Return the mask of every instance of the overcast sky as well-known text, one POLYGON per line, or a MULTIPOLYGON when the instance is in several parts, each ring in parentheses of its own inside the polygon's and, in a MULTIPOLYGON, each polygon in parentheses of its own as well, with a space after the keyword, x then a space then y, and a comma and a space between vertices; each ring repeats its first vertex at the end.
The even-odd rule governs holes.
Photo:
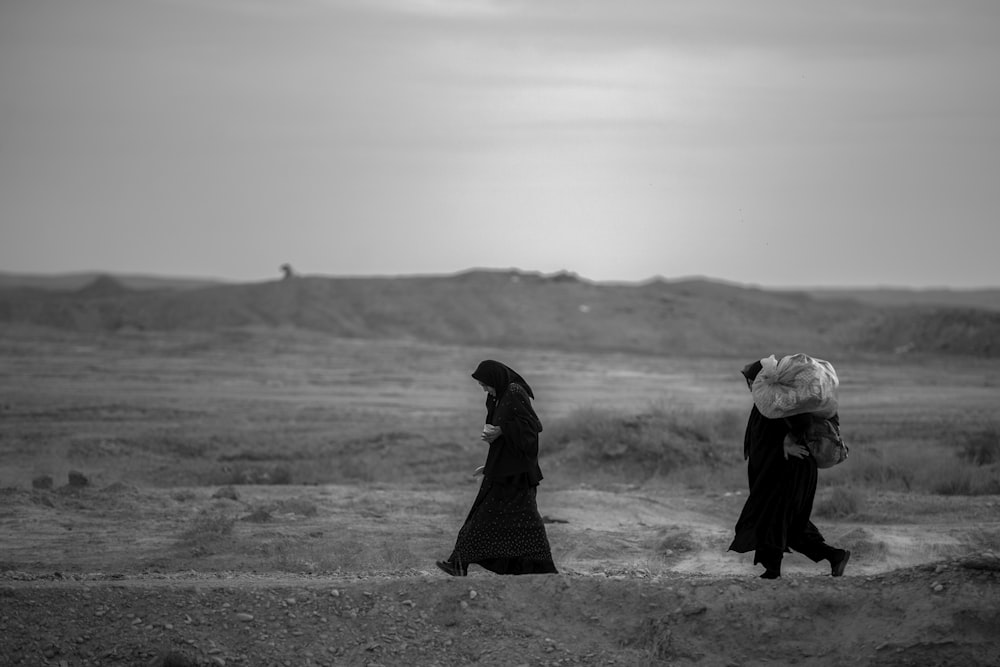
POLYGON ((1000 2, 959 0, 714 0, 0 0, 0 271, 44 273, 89 270, 246 280, 275 279, 286 261, 302 274, 347 275, 447 274, 474 267, 575 272, 594 281, 636 281, 697 275, 763 286, 1000 286, 1000 2))

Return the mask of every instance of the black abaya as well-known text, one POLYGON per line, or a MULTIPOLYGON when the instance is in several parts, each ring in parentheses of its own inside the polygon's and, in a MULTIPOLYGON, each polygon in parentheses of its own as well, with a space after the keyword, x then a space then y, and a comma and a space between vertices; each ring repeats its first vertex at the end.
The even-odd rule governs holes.
POLYGON ((484 477, 480 490, 458 535, 455 547, 447 564, 462 574, 473 563, 500 574, 556 573, 544 525, 536 504, 537 486, 543 477, 538 462, 538 438, 542 425, 531 405, 532 390, 519 374, 499 362, 488 360, 480 364, 473 377, 493 389, 496 394, 487 397, 487 423, 500 427, 502 435, 491 443, 484 468, 484 477))
MULTIPOLYGON (((749 495, 735 527, 735 537, 728 549, 741 553, 755 551, 754 564, 761 563, 771 573, 779 572, 783 554, 793 549, 816 562, 826 559, 837 559, 843 552, 828 545, 810 518, 816 490, 818 474, 815 460, 810 455, 802 458, 784 457, 783 442, 790 429, 799 427, 797 419, 768 419, 754 406, 751 411, 745 433, 744 449, 748 462, 749 495)), ((759 369, 751 366, 744 371, 749 383, 759 369)), ((838 425, 838 418, 835 414, 830 421, 838 425)))
POLYGON ((748 452, 748 476, 750 492, 736 526, 736 535, 729 549, 741 553, 756 550, 755 564, 762 563, 771 570, 775 556, 780 564, 781 554, 791 549, 802 553, 816 562, 829 557, 831 553, 821 534, 810 519, 818 478, 815 460, 811 457, 785 459, 782 444, 789 429, 784 420, 767 419, 753 406, 748 422, 745 439, 748 452))

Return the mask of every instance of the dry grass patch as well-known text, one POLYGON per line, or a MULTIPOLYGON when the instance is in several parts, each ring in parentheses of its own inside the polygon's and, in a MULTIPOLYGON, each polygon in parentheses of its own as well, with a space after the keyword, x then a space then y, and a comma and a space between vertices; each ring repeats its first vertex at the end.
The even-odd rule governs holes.
POLYGON ((656 407, 636 414, 606 409, 580 409, 554 424, 545 434, 545 454, 582 473, 589 470, 619 476, 624 480, 643 481, 668 475, 675 471, 701 467, 707 470, 717 470, 730 465, 742 458, 742 449, 734 447, 733 442, 742 442, 743 416, 732 410, 699 411, 686 408, 671 409, 656 407))
POLYGON ((838 486, 831 489, 821 491, 814 503, 813 512, 815 516, 837 519, 852 517, 862 511, 865 506, 864 494, 858 489, 838 486))

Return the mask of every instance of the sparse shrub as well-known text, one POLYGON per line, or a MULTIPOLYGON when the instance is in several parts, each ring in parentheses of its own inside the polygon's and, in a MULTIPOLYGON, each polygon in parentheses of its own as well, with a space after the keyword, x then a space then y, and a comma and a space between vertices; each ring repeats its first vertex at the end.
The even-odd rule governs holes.
POLYGON ((833 471, 837 473, 848 476, 852 482, 865 486, 869 486, 887 490, 894 490, 911 491, 913 487, 914 471, 896 456, 887 456, 882 448, 866 448, 856 447, 851 449, 848 460, 833 471))
POLYGON ((638 626, 620 639, 622 647, 631 647, 644 651, 647 655, 650 664, 664 664, 681 656, 689 655, 689 651, 685 649, 684 642, 680 639, 680 635, 675 633, 669 618, 644 618, 638 626))
POLYGON ((942 466, 937 470, 931 489, 933 493, 950 496, 959 495, 968 496, 1000 494, 1000 470, 997 466, 972 468, 965 466, 951 464, 947 466, 942 466))
MULTIPOLYGON (((668 486, 681 487, 696 491, 706 491, 711 492, 723 489, 744 489, 747 483, 747 473, 745 464, 741 461, 737 461, 737 457, 735 453, 729 456, 733 460, 725 465, 711 465, 697 464, 674 470, 668 473, 662 477, 663 484, 668 486)), ((742 447, 742 440, 733 444, 734 450, 742 447)))
POLYGON ((940 495, 952 496, 959 495, 973 495, 971 492, 972 484, 970 471, 964 470, 956 470, 935 483, 933 487, 933 492, 940 495))
POLYGON ((213 492, 211 496, 212 499, 226 499, 235 501, 239 500, 239 496, 234 487, 226 485, 213 492))
POLYGON ((265 523, 270 522, 273 518, 270 512, 265 508, 258 507, 247 515, 241 517, 241 520, 253 523, 265 523))
POLYGON ((1000 462, 1000 425, 993 423, 960 434, 962 442, 958 454, 961 459, 977 466, 989 465, 1000 462))
POLYGON ((287 466, 281 465, 276 465, 271 469, 270 480, 270 484, 283 485, 287 485, 292 483, 292 478, 290 470, 287 466))
POLYGON ((979 551, 990 552, 996 554, 1000 554, 1000 530, 995 530, 985 529, 973 533, 972 537, 975 547, 979 551))
POLYGON ((181 533, 181 540, 186 542, 195 543, 214 540, 231 534, 236 520, 235 518, 221 513, 202 510, 193 520, 191 526, 181 533))
POLYGON ((301 457, 302 452, 275 452, 266 450, 256 451, 243 450, 230 454, 221 454, 216 458, 220 462, 231 462, 235 461, 250 462, 291 461, 301 457))
POLYGON ((838 544, 845 548, 849 548, 852 552, 852 558, 859 562, 878 562, 883 561, 890 555, 890 549, 888 543, 877 538, 872 530, 858 527, 834 540, 838 544))
POLYGON ((660 530, 657 535, 653 547, 656 554, 661 557, 666 558, 671 558, 687 552, 697 550, 700 546, 692 536, 691 531, 677 526, 672 526, 660 530))
POLYGON ((357 457, 353 458, 346 458, 340 462, 337 471, 341 478, 355 482, 369 483, 377 480, 375 464, 366 457, 357 457))
POLYGON ((153 432, 134 439, 134 442, 127 442, 128 449, 133 449, 147 451, 153 453, 177 457, 184 459, 199 459, 204 457, 208 450, 208 443, 203 439, 178 436, 170 433, 157 433, 153 432))
POLYGON ((814 505, 814 515, 832 518, 844 518, 857 514, 863 508, 863 494, 856 489, 839 486, 834 488, 828 495, 817 499, 814 505))
POLYGON ((656 408, 640 414, 627 414, 611 410, 581 409, 547 429, 546 453, 561 452, 564 459, 577 460, 595 470, 617 472, 646 479, 697 466, 719 468, 741 458, 743 417, 733 411, 699 411, 687 409, 671 410, 656 408))
POLYGON ((299 497, 297 498, 292 498, 279 501, 272 509, 277 513, 292 513, 307 517, 317 515, 318 511, 317 505, 306 497, 299 497))
POLYGON ((288 466, 281 464, 270 466, 226 466, 222 468, 222 475, 214 475, 208 483, 226 486, 245 485, 286 485, 292 483, 292 475, 288 466))

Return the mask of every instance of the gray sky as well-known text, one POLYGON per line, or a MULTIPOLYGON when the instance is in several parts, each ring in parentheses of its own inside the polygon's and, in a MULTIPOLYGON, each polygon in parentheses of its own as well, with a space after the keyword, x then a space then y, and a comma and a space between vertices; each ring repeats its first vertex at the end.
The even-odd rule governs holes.
POLYGON ((39 272, 93 270, 245 280, 274 279, 285 261, 301 273, 335 275, 451 273, 473 267, 568 270, 599 281, 699 275, 764 286, 1000 286, 1000 4, 994 0, 784 0, 0 0, 0 270, 39 272))

